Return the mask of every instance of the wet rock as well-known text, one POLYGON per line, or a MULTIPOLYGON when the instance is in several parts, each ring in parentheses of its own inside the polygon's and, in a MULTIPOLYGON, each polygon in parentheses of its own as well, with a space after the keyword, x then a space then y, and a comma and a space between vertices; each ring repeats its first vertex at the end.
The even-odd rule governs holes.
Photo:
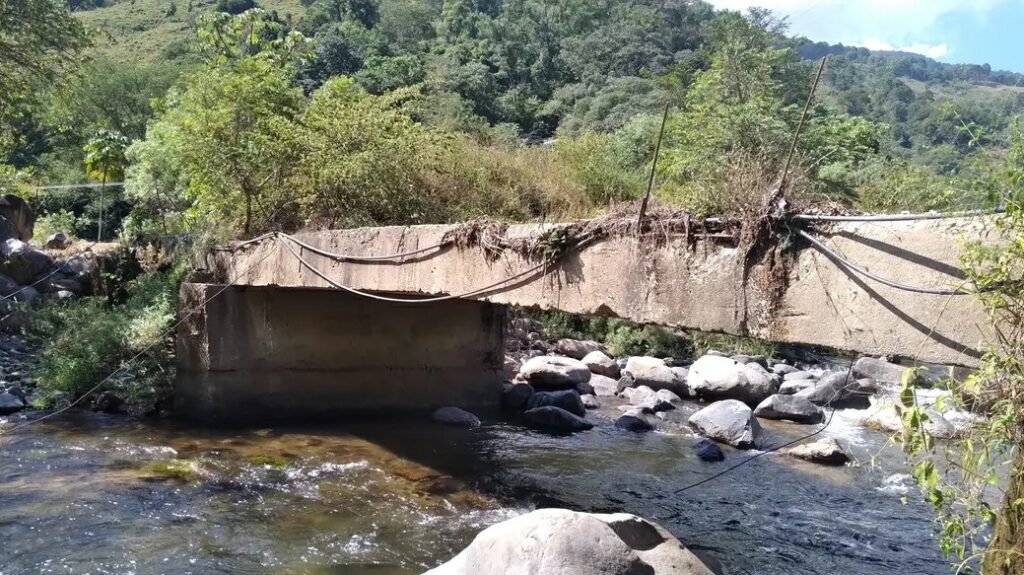
POLYGON ((0 415, 7 415, 21 410, 25 408, 25 404, 21 398, 16 395, 9 392, 0 393, 0 415))
POLYGON ((589 381, 595 395, 599 397, 609 397, 617 395, 620 390, 618 381, 609 377, 594 374, 589 381))
POLYGON ((451 406, 440 408, 433 412, 432 417, 435 422, 447 425, 463 427, 478 427, 481 423, 477 416, 467 411, 457 407, 451 406))
POLYGON ((673 410, 675 407, 666 395, 658 395, 663 391, 671 394, 678 399, 678 396, 668 390, 660 390, 656 392, 648 386, 642 385, 635 388, 628 388, 622 393, 632 405, 653 413, 657 412, 673 410))
POLYGON ((578 416, 558 407, 552 406, 545 406, 527 410, 523 414, 523 419, 528 426, 545 431, 560 433, 566 433, 591 429, 593 424, 578 416))
POLYGON ((753 412, 755 416, 767 419, 786 420, 803 424, 816 424, 824 421, 825 415, 822 409, 805 398, 797 396, 776 394, 763 401, 753 412))
POLYGON ((582 359, 594 351, 600 351, 602 346, 598 342, 589 340, 561 339, 556 341, 553 348, 555 352, 578 360, 582 359))
POLYGON ((580 395, 580 399, 583 405, 587 409, 596 409, 600 408, 600 404, 598 400, 594 395, 588 394, 580 395))
POLYGON ((618 378, 620 375, 620 369, 616 361, 600 350, 595 350, 583 357, 581 361, 588 367, 593 374, 604 376, 611 378, 618 378))
POLYGON ((838 441, 833 438, 824 438, 812 443, 804 444, 786 450, 786 453, 791 456, 808 461, 825 465, 842 465, 849 461, 849 457, 843 450, 838 441))
POLYGON ((816 381, 812 379, 801 379, 797 380, 785 381, 780 386, 778 393, 784 395, 793 395, 812 388, 816 385, 816 381))
POLYGON ((690 368, 688 382, 688 386, 697 397, 707 400, 728 399, 735 399, 755 405, 774 393, 777 389, 774 382, 767 373, 753 367, 739 363, 730 358, 710 355, 705 355, 696 361, 690 368))
POLYGON ((816 405, 822 406, 863 408, 869 405, 868 396, 857 392, 856 382, 847 370, 823 376, 812 388, 798 392, 793 396, 807 399, 816 405))
POLYGON ((701 460, 709 462, 719 462, 725 460, 725 455, 719 446, 715 443, 706 439, 702 439, 696 443, 693 447, 697 455, 701 460))
POLYGON ((623 513, 609 514, 591 514, 559 509, 541 509, 494 525, 481 532, 469 546, 452 559, 423 575, 713 575, 713 571, 662 527, 633 515, 623 513))
MULTIPOLYGON (((924 431, 936 439, 948 439, 959 436, 966 431, 969 426, 974 424, 975 418, 952 409, 942 412, 937 409, 925 399, 921 398, 917 404, 924 409, 924 413, 927 418, 924 424, 924 431)), ((896 410, 896 402, 892 397, 871 398, 871 404, 860 423, 866 427, 882 431, 897 432, 902 431, 902 422, 896 410)))
POLYGON ((617 382, 618 390, 620 394, 626 389, 634 387, 638 384, 630 373, 626 372, 621 375, 617 382))
POLYGON ((511 411, 522 411, 526 409, 527 402, 534 393, 533 387, 528 384, 522 383, 513 383, 503 386, 501 401, 502 408, 511 411))
POLYGON ((678 395, 672 391, 667 389, 661 389, 656 392, 656 396, 659 400, 673 404, 682 403, 682 398, 678 395))
POLYGON ((785 376, 791 373, 794 373, 799 371, 796 367, 786 364, 780 363, 776 363, 771 369, 773 373, 784 377, 785 376))
POLYGON ((537 388, 575 388, 576 384, 589 382, 591 374, 588 368, 580 361, 565 357, 544 356, 533 358, 527 361, 520 370, 518 377, 537 388))
POLYGON ((783 376, 784 381, 808 380, 812 380, 817 379, 813 373, 806 371, 791 371, 783 376))
POLYGON ((680 394, 686 394, 688 389, 685 378, 680 378, 678 373, 664 363, 661 359, 643 356, 634 356, 629 358, 623 371, 630 374, 637 385, 645 385, 653 389, 668 389, 680 394))
POLYGON ((904 375, 909 369, 883 360, 869 357, 861 357, 853 364, 853 372, 855 377, 860 378, 869 378, 884 384, 894 385, 902 383, 902 379, 904 375))
MULTIPOLYGON (((595 391, 590 382, 580 382, 574 387, 575 391, 581 395, 589 394, 594 396, 595 391)), ((593 374, 590 378, 593 379, 593 374)))
POLYGON ((614 424, 617 428, 632 432, 646 432, 655 429, 643 416, 642 410, 635 411, 626 413, 617 418, 614 424))
POLYGON ((732 356, 732 359, 737 362, 744 365, 755 364, 759 365, 768 371, 768 362, 766 358, 762 356, 754 356, 742 354, 737 354, 732 356))
POLYGON ((72 244, 66 234, 61 232, 57 232, 49 235, 45 241, 44 248, 52 250, 65 250, 72 244))
POLYGON ((743 449, 749 449, 755 447, 762 430, 751 410, 747 405, 740 401, 731 399, 716 402, 693 414, 688 421, 691 426, 707 437, 743 449))
POLYGON ((37 277, 52 269, 54 263, 51 257, 32 247, 25 242, 17 239, 8 239, 0 245, 0 254, 5 258, 0 267, 4 273, 21 284, 27 284, 37 277))
POLYGON ((579 416, 585 416, 585 407, 580 399, 580 395, 574 390, 562 390, 560 391, 543 391, 534 393, 529 399, 526 406, 528 410, 546 406, 552 406, 560 408, 579 416))

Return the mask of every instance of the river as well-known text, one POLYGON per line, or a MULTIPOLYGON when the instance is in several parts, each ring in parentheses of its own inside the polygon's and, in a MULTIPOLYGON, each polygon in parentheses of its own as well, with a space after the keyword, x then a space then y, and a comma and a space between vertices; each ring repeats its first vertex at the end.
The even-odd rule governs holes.
MULTIPOLYGON (((439 564, 459 552, 483 527, 537 507, 558 506, 588 511, 628 511, 662 523, 696 551, 734 575, 873 574, 939 575, 949 572, 935 545, 931 513, 908 484, 902 455, 882 434, 855 426, 856 412, 840 411, 823 435, 838 437, 858 463, 840 468, 819 467, 774 452, 681 495, 674 492, 757 453, 728 451, 725 463, 701 463, 691 449, 697 439, 682 423, 697 404, 682 405, 656 433, 632 434, 612 427, 617 401, 605 399, 602 409, 587 416, 598 424, 593 430, 566 437, 546 436, 494 418, 475 430, 442 427, 431 422, 387 417, 345 425, 230 429, 218 429, 76 411, 0 438, 0 575, 44 574, 411 574, 439 564)), ((768 444, 781 444, 812 429, 784 423, 767 423, 768 444)))

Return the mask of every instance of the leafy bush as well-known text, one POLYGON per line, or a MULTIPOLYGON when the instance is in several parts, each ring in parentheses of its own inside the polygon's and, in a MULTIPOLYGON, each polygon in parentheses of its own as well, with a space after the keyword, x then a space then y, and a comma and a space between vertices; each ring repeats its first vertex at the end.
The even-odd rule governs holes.
POLYGON ((74 239, 79 225, 80 221, 74 214, 66 210, 61 210, 56 212, 48 213, 37 218, 34 228, 34 243, 42 245, 51 234, 58 233, 63 233, 67 235, 69 239, 74 239))
POLYGON ((121 305, 110 305, 102 298, 91 298, 75 302, 50 302, 33 312, 29 333, 43 345, 35 375, 38 383, 38 402, 44 405, 56 402, 63 395, 65 399, 80 396, 119 368, 123 368, 105 386, 127 401, 131 410, 141 413, 152 411, 169 391, 173 376, 170 350, 161 337, 174 320, 177 288, 180 272, 146 274, 129 283, 127 300, 121 305), (128 361, 139 353, 139 358, 128 361))

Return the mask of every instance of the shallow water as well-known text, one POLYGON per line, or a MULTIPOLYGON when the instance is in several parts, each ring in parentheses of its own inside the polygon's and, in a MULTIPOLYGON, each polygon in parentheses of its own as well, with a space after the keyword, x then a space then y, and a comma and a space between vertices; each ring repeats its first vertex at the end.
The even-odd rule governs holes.
MULTIPOLYGON (((855 427, 853 415, 840 412, 824 435, 839 436, 859 463, 835 470, 770 453, 720 478, 680 494, 674 492, 753 455, 729 450, 725 463, 704 464, 691 452, 695 438, 682 423, 696 405, 674 411, 658 433, 634 434, 617 430, 610 423, 617 410, 611 405, 588 416, 598 424, 594 430, 563 438, 536 433, 506 422, 492 421, 476 431, 446 428, 423 421, 387 420, 332 426, 221 430, 79 412, 0 438, 0 575, 63 573, 403 574, 421 572, 452 557, 486 526, 539 506, 560 506, 591 511, 629 511, 661 522, 691 547, 735 574, 943 574, 948 568, 934 546, 930 511, 908 490, 901 454, 881 434, 855 427)), ((783 443, 811 430, 794 424, 766 425, 769 445, 783 443)))

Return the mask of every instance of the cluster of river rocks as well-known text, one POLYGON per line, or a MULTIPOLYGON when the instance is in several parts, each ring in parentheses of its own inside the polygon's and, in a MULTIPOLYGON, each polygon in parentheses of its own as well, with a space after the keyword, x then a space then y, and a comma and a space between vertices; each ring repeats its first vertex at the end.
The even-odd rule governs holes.
MULTIPOLYGON (((705 438, 741 449, 760 449, 763 432, 758 419, 780 420, 803 425, 821 424, 827 420, 827 409, 859 409, 864 425, 891 431, 899 430, 900 422, 896 414, 894 392, 908 368, 880 359, 862 356, 847 369, 740 354, 732 355, 711 351, 691 363, 646 356, 612 358, 597 341, 562 339, 547 345, 547 355, 536 351, 520 360, 510 356, 505 359, 509 378, 502 393, 502 408, 515 414, 525 425, 551 433, 570 433, 593 428, 585 413, 597 407, 607 398, 618 398, 622 412, 615 420, 616 427, 633 432, 651 431, 684 400, 695 400, 708 404, 687 418, 688 425, 705 438)), ((928 430, 937 437, 953 437, 970 421, 971 415, 937 409, 945 390, 919 389, 919 403, 929 411, 928 430)), ((788 450, 790 455, 825 464, 844 464, 848 459, 834 439, 825 439, 788 450)), ((479 423, 475 416, 456 408, 446 408, 435 413, 435 418, 445 423, 475 425, 479 423)), ((716 444, 707 441, 696 444, 697 455, 706 460, 719 460, 724 456, 716 444)))

